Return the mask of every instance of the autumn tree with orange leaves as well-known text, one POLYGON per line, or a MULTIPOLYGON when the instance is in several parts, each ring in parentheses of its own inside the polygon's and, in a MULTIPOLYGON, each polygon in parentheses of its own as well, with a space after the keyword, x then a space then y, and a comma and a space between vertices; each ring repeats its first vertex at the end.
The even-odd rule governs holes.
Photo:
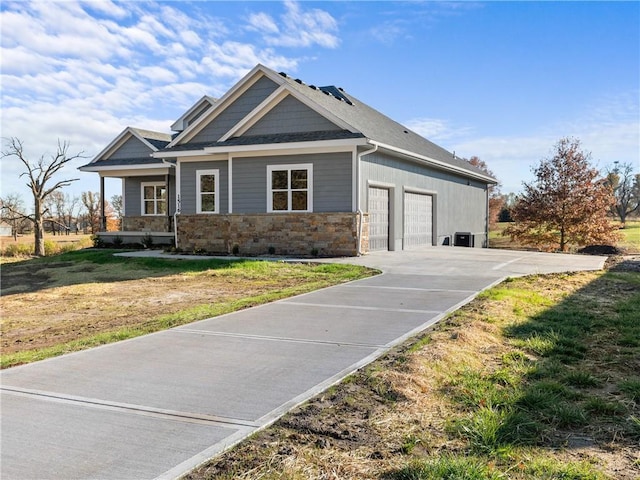
MULTIPOLYGON (((498 222, 498 218, 501 210, 504 204, 505 200, 500 191, 500 184, 488 185, 489 217, 489 223, 490 227, 495 227, 498 222)), ((468 160, 469 163, 482 171, 492 178, 497 178, 495 174, 489 169, 487 164, 477 156, 473 156, 468 160)))
POLYGON ((590 153, 582 152, 579 139, 563 138, 554 146, 554 154, 552 158, 542 160, 539 165, 532 170, 536 178, 533 183, 524 183, 524 193, 519 196, 511 212, 514 222, 504 230, 503 235, 507 235, 523 244, 537 247, 549 251, 556 250, 567 251, 570 244, 578 245, 611 244, 617 240, 616 226, 609 221, 608 214, 612 205, 615 201, 611 189, 603 178, 599 178, 599 171, 590 165, 590 153))

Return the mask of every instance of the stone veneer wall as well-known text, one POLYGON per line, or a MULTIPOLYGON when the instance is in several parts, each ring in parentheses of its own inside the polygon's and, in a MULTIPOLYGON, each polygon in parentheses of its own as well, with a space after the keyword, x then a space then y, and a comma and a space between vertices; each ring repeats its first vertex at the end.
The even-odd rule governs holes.
POLYGON ((154 232, 170 232, 172 227, 172 219, 170 217, 164 216, 126 216, 122 218, 122 231, 154 232))
MULTIPOLYGON (((237 244, 239 255, 259 255, 268 254, 271 246, 277 255, 356 256, 359 215, 351 212, 345 213, 289 213, 265 214, 190 215, 177 215, 178 247, 185 251, 200 251, 212 253, 231 253, 237 244)), ((365 243, 368 247, 368 223, 365 218, 363 225, 363 235, 367 239, 365 243)))

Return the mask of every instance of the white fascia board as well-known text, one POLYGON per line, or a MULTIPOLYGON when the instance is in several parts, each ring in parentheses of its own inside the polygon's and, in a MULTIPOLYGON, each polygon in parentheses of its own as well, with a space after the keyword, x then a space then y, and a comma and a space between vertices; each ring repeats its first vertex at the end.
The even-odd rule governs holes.
POLYGON ((201 151, 199 151, 199 155, 196 156, 182 157, 179 158, 176 164, 194 162, 219 161, 227 161, 229 154, 215 154, 213 155, 209 154, 205 154, 201 151))
POLYGON ((108 156, 119 149, 131 136, 133 136, 142 142, 154 152, 158 150, 155 146, 150 143, 135 130, 137 129, 130 127, 126 127, 119 135, 115 137, 113 141, 108 144, 99 154, 95 156, 91 163, 96 163, 100 160, 108 156))
POLYGON ((187 117, 188 117, 205 103, 212 105, 216 102, 212 102, 212 97, 205 95, 196 102, 196 103, 171 125, 171 130, 175 132, 184 130, 184 123, 187 117))
POLYGON ((281 85, 286 81, 282 78, 275 78, 273 74, 267 70, 262 65, 258 64, 218 100, 207 113, 198 118, 195 122, 190 125, 166 146, 171 147, 178 145, 183 141, 188 141, 199 132, 211 121, 221 113, 224 109, 261 78, 263 74, 279 85, 281 85), (262 75, 258 74, 259 71, 262 75))
POLYGON ((235 135, 239 136, 243 134, 262 118, 287 96, 287 88, 284 84, 279 87, 262 102, 221 137, 218 141, 225 141, 235 135))
POLYGON ((477 173, 471 172, 465 169, 422 155, 409 151, 375 141, 369 140, 369 144, 376 145, 381 149, 382 149, 397 153, 401 155, 433 165, 443 170, 454 172, 464 176, 481 180, 490 184, 497 184, 496 180, 488 176, 477 173))
POLYGON ((129 135, 131 135, 130 128, 131 127, 127 127, 119 134, 98 154, 94 158, 90 163, 96 162, 104 157, 109 153, 116 150, 127 140, 129 135))
POLYGON ((115 170, 122 171, 145 170, 159 169, 168 171, 172 167, 165 163, 164 166, 158 166, 157 164, 143 165, 120 166, 116 165, 108 166, 99 166, 99 161, 98 164, 79 167, 78 170, 85 172, 92 172, 115 171, 115 170))
POLYGON ((153 145, 149 142, 137 132, 138 131, 134 128, 129 127, 128 129, 133 136, 134 136, 142 142, 147 146, 154 152, 158 151, 158 148, 153 145))
POLYGON ((197 150, 189 150, 169 152, 155 152, 151 155, 153 158, 164 159, 192 157, 200 156, 204 155, 204 149, 199 149, 197 150))
POLYGON ((205 147, 203 152, 212 154, 219 153, 233 153, 234 158, 241 156, 255 156, 261 153, 272 155, 281 154, 324 153, 344 151, 350 151, 355 146, 367 144, 367 138, 356 138, 354 139, 343 139, 300 142, 230 146, 214 147, 205 147))

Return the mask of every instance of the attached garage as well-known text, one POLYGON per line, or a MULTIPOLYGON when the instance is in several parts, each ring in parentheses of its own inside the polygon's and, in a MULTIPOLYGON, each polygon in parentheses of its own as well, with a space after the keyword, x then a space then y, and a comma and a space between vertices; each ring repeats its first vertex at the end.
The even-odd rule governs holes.
POLYGON ((369 187, 368 192, 369 231, 369 251, 389 250, 389 222, 390 218, 389 211, 389 189, 374 187, 369 187))
POLYGON ((433 244, 433 196, 428 194, 409 192, 404 192, 403 243, 403 249, 433 244))

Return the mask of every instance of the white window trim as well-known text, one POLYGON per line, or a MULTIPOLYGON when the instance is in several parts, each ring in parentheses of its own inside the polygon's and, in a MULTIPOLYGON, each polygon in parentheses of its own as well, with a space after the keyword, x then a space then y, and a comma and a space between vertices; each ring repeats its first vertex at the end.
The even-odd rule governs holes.
MULTIPOLYGON (((151 186, 156 187, 160 186, 165 188, 167 191, 167 186, 165 182, 161 181, 157 182, 141 182, 141 216, 164 216, 168 213, 156 213, 151 214, 145 213, 145 202, 144 191, 145 187, 151 186)), ((158 201, 155 197, 155 187, 154 190, 154 210, 157 212, 157 207, 158 201)), ((169 207, 168 200, 168 196, 165 201, 167 212, 169 207)))
POLYGON ((267 165, 267 213, 309 213, 313 212, 313 164, 309 163, 305 164, 267 165), (290 174, 291 170, 307 170, 307 210, 291 210, 291 188, 288 189, 288 210, 273 210, 272 170, 287 170, 289 177, 289 186, 290 184, 290 174))
POLYGON ((196 170, 196 214, 219 214, 220 211, 219 206, 220 194, 219 169, 209 169, 205 170, 196 170), (201 181, 201 175, 214 175, 214 186, 215 190, 214 197, 214 211, 202 211, 201 181))

